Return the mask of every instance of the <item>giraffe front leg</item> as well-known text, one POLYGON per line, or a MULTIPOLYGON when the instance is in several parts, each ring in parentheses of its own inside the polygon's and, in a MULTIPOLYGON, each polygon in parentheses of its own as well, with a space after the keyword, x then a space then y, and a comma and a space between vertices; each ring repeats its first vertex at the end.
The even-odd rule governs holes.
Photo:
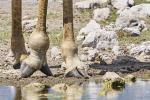
POLYGON ((46 20, 47 10, 48 0, 39 0, 38 3, 38 20, 35 31, 30 35, 29 42, 29 47, 31 51, 30 50, 30 55, 22 62, 21 67, 21 76, 24 78, 30 77, 36 70, 39 70, 48 76, 52 75, 52 74, 47 64, 46 57, 46 53, 49 47, 49 38, 46 31, 46 20))
POLYGON ((6 56, 6 61, 11 63, 12 64, 14 69, 19 69, 20 67, 21 60, 27 53, 25 47, 24 38, 22 34, 22 17, 21 19, 22 13, 22 0, 13 0, 11 1, 12 7, 12 25, 11 40, 11 48, 9 53, 7 57, 6 56))
POLYGON ((6 61, 12 64, 14 69, 19 69, 20 67, 21 61, 27 57, 27 51, 26 51, 23 37, 18 36, 16 37, 12 37, 11 42, 11 48, 6 58, 6 61))
POLYGON ((30 37, 29 40, 29 46, 31 50, 30 53, 30 55, 24 60, 23 61, 21 65, 21 76, 24 78, 30 77, 36 70, 39 70, 48 76, 51 76, 52 74, 47 64, 46 57, 46 51, 48 50, 49 46, 49 39, 46 33, 45 35, 43 32, 33 32, 30 37))
POLYGON ((73 29, 73 1, 71 0, 63 0, 63 28, 64 26, 63 39, 62 50, 62 54, 64 61, 64 65, 62 65, 66 68, 65 75, 66 77, 70 76, 79 77, 87 77, 85 78, 89 77, 87 73, 87 71, 88 67, 82 62, 81 61, 78 56, 78 50, 76 45, 75 44, 75 39, 73 29))
POLYGON ((89 65, 87 65, 81 61, 79 57, 78 56, 78 51, 76 46, 74 42, 75 41, 69 41, 71 40, 67 41, 67 40, 63 42, 62 47, 62 55, 64 60, 64 64, 62 66, 64 70, 65 68, 65 76, 68 77, 80 77, 89 78, 89 75, 87 74, 88 66, 89 65))

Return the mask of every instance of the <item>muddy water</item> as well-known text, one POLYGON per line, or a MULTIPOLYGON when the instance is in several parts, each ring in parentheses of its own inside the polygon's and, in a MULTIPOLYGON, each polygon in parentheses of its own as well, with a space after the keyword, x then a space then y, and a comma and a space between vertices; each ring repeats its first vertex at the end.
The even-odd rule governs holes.
MULTIPOLYGON (((57 84, 57 85, 52 87, 48 89, 48 93, 44 94, 32 95, 32 98, 30 95, 28 100, 150 100, 150 81, 148 81, 138 80, 137 82, 133 83, 126 84, 125 89, 121 90, 123 91, 118 91, 112 90, 107 92, 106 95, 100 95, 100 93, 102 90, 102 85, 99 83, 93 82, 89 82, 77 84, 70 85, 62 84, 57 84)), ((20 89, 16 88, 12 86, 0 86, 0 100, 22 100, 21 98, 21 94, 20 89)))

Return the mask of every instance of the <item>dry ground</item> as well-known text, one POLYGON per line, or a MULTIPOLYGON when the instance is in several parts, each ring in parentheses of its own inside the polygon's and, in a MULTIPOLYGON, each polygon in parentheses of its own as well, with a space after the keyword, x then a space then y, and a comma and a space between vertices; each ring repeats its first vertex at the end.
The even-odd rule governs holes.
MULTIPOLYGON (((72 84, 76 82, 82 82, 92 80, 101 81, 101 76, 107 71, 114 71, 118 73, 119 75, 124 76, 130 73, 138 77, 138 78, 149 79, 150 77, 150 63, 131 62, 127 63, 127 62, 117 65, 107 65, 91 64, 88 73, 92 76, 88 79, 80 78, 81 79, 70 77, 71 78, 66 78, 62 75, 63 73, 64 72, 59 72, 60 70, 60 68, 59 67, 62 61, 54 61, 50 59, 50 54, 49 50, 47 54, 48 58, 48 63, 53 73, 60 73, 61 74, 54 77, 49 76, 49 77, 46 76, 39 71, 36 72, 32 77, 28 78, 20 78, 20 71, 18 70, 14 70, 12 67, 12 65, 5 61, 5 59, 8 53, 9 49, 9 43, 6 41, 1 41, 0 44, 0 85, 8 85, 19 86, 23 86, 32 82, 38 82, 43 83, 49 85, 53 85, 59 83, 65 83, 72 84)), ((125 57, 128 59, 131 59, 127 57, 125 57)))

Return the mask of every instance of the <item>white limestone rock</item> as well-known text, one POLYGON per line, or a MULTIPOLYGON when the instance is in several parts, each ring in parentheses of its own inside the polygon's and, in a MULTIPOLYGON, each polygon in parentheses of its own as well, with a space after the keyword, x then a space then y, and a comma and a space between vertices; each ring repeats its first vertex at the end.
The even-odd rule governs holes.
POLYGON ((81 61, 85 62, 88 61, 88 55, 83 54, 79 56, 81 61))
POLYGON ((130 55, 134 56, 136 59, 142 62, 149 62, 150 60, 150 41, 145 41, 147 42, 144 42, 131 48, 130 53, 130 55))
POLYGON ((112 80, 122 79, 117 73, 113 72, 106 72, 104 76, 101 78, 104 80, 111 80, 114 81, 112 80))
POLYGON ((115 55, 118 55, 122 52, 118 51, 120 50, 120 46, 114 46, 112 49, 112 50, 115 55))
POLYGON ((96 45, 97 41, 96 42, 97 36, 95 32, 92 32, 88 34, 85 39, 82 43, 82 47, 94 47, 96 45))
POLYGON ((130 54, 133 55, 138 55, 142 53, 143 52, 147 54, 150 54, 150 41, 145 41, 147 42, 143 42, 143 43, 132 48, 131 47, 130 54))
POLYGON ((130 10, 132 13, 133 14, 135 14, 133 15, 139 18, 146 18, 150 16, 150 9, 149 11, 150 7, 150 4, 146 3, 142 3, 144 4, 141 4, 131 7, 130 10))
POLYGON ((75 8, 82 9, 88 9, 100 7, 106 7, 110 2, 110 0, 83 0, 85 1, 80 1, 75 3, 75 8))
POLYGON ((59 48, 57 47, 52 47, 50 51, 51 52, 51 56, 52 60, 60 59, 61 57, 61 53, 59 48))
POLYGON ((92 61, 95 60, 96 54, 99 52, 95 49, 91 50, 89 50, 88 53, 88 61, 92 61))
POLYGON ((115 23, 110 23, 110 24, 105 26, 104 29, 107 31, 117 31, 121 29, 121 28, 116 26, 115 23))
POLYGON ((126 32, 132 33, 131 34, 131 36, 137 36, 141 34, 139 33, 141 33, 139 29, 134 27, 128 27, 130 28, 126 28, 122 29, 126 32))
POLYGON ((99 30, 97 32, 98 37, 97 35, 97 43, 96 47, 98 50, 103 49, 113 48, 113 46, 118 45, 118 42, 117 37, 118 39, 116 32, 113 31, 99 30))
POLYGON ((120 14, 116 20, 115 24, 117 27, 121 27, 124 31, 131 33, 131 35, 134 34, 138 35, 143 31, 147 30, 147 25, 145 24, 145 20, 147 20, 147 19, 150 15, 150 11, 147 9, 150 9, 150 4, 139 4, 141 5, 137 5, 130 8, 127 8, 121 12, 120 13, 120 14))
POLYGON ((77 41, 83 41, 85 38, 89 33, 101 28, 100 25, 101 24, 99 24, 94 20, 90 20, 90 21, 85 27, 80 30, 78 36, 77 37, 77 41))
POLYGON ((137 5, 130 8, 127 8, 121 12, 120 12, 119 16, 116 20, 116 26, 121 25, 123 27, 124 27, 130 24, 130 21, 134 22, 134 23, 140 19, 143 18, 141 19, 145 19, 149 17, 150 15, 150 10, 149 12, 150 6, 150 4, 139 4, 141 5, 137 5))
POLYGON ((123 9, 127 7, 130 7, 134 5, 134 0, 111 0, 111 4, 112 4, 114 8, 119 9, 117 10, 123 9))
POLYGON ((93 19, 97 21, 106 20, 110 15, 110 9, 108 8, 100 8, 102 9, 98 8, 94 10, 93 13, 93 19))
POLYGON ((23 20, 22 25, 24 33, 25 32, 31 33, 36 26, 37 22, 38 19, 34 19, 32 20, 23 20))

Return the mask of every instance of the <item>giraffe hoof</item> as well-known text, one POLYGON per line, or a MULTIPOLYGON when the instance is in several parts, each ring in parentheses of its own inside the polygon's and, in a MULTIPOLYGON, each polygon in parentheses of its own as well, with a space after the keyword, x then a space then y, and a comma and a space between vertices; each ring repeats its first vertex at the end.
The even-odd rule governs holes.
POLYGON ((76 69, 72 69, 74 70, 71 70, 65 73, 65 77, 74 77, 81 78, 82 77, 81 74, 80 75, 76 69))
POLYGON ((85 78, 89 78, 89 76, 85 70, 78 69, 77 67, 73 69, 69 71, 68 70, 65 74, 65 77, 75 77, 79 78, 84 77, 85 78))
POLYGON ((43 66, 42 67, 40 70, 41 72, 48 76, 53 76, 53 75, 49 68, 47 64, 43 66))
POLYGON ((28 66, 27 67, 27 63, 26 65, 25 63, 21 65, 21 78, 27 78, 31 76, 36 70, 28 66))
POLYGON ((14 64, 13 67, 15 69, 20 69, 20 65, 22 64, 18 63, 16 64, 14 64))
POLYGON ((81 76, 88 79, 90 77, 87 72, 88 71, 86 71, 83 69, 76 68, 79 74, 83 75, 81 76))

